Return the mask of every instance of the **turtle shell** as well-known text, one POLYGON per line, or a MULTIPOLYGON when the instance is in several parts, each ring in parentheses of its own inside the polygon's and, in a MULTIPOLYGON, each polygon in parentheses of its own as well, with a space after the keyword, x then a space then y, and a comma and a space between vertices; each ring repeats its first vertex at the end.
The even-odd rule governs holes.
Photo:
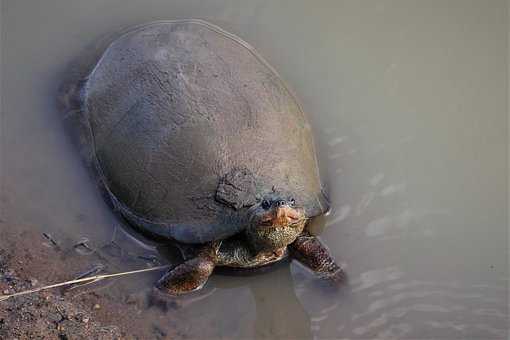
POLYGON ((81 93, 82 114, 87 124, 93 156, 101 181, 115 206, 130 223, 150 233, 188 243, 198 243, 226 238, 246 228, 248 208, 265 196, 276 191, 292 196, 305 210, 308 217, 323 214, 328 208, 321 186, 310 127, 299 105, 280 77, 254 49, 239 38, 211 24, 197 20, 155 22, 137 27, 123 34, 110 44, 83 83, 81 93))

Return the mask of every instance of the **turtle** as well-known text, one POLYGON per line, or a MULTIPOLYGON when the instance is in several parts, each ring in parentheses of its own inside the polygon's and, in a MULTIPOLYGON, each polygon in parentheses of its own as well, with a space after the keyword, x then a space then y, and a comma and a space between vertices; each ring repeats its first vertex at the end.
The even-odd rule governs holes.
POLYGON ((290 257, 324 278, 340 281, 344 273, 323 243, 306 228, 312 219, 326 214, 330 209, 330 203, 320 177, 311 126, 298 101, 279 75, 254 48, 238 37, 206 21, 191 19, 153 22, 128 29, 109 42, 80 79, 71 86, 67 86, 62 101, 67 110, 77 115, 82 135, 81 144, 108 202, 129 226, 152 237, 182 245, 188 252, 184 262, 168 270, 156 284, 157 288, 171 295, 184 294, 202 288, 216 267, 246 269, 263 267, 290 257))

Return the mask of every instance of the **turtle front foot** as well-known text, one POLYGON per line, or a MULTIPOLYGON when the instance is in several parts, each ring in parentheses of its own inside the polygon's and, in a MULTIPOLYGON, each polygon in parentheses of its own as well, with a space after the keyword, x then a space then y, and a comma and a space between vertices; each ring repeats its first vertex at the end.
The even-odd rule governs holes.
POLYGON ((189 260, 179 265, 168 272, 157 282, 156 287, 167 294, 174 295, 180 295, 197 290, 203 287, 212 273, 215 266, 215 264, 213 260, 207 257, 200 256, 189 260))
POLYGON ((316 273, 319 277, 331 280, 337 283, 343 283, 346 279, 346 274, 343 268, 337 264, 330 254, 326 246, 322 244, 318 238, 307 233, 303 233, 297 237, 297 238, 289 247, 290 253, 292 257, 316 273))

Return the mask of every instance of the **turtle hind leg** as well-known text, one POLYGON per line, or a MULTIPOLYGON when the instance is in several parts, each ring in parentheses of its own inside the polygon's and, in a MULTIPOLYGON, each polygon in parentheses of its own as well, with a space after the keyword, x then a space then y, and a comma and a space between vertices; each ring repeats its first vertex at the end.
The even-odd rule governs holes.
POLYGON ((302 233, 289 247, 291 256, 310 269, 320 277, 328 279, 338 283, 344 282, 347 278, 344 269, 338 265, 330 254, 326 246, 316 237, 307 233, 302 233))
POLYGON ((215 263, 212 257, 204 255, 200 255, 189 260, 188 260, 167 272, 157 283, 156 287, 167 294, 174 295, 181 295, 199 289, 203 287, 214 270, 215 263))

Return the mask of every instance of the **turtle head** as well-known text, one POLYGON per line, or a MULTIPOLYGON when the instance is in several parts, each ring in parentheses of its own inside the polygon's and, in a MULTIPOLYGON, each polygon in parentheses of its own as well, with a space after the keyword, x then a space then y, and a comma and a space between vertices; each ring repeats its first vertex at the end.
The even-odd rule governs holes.
POLYGON ((283 248, 292 243, 303 230, 306 222, 306 218, 304 209, 297 206, 294 198, 273 193, 272 195, 266 197, 250 208, 250 222, 245 231, 248 240, 254 249, 258 251, 262 250, 269 251, 283 248))

